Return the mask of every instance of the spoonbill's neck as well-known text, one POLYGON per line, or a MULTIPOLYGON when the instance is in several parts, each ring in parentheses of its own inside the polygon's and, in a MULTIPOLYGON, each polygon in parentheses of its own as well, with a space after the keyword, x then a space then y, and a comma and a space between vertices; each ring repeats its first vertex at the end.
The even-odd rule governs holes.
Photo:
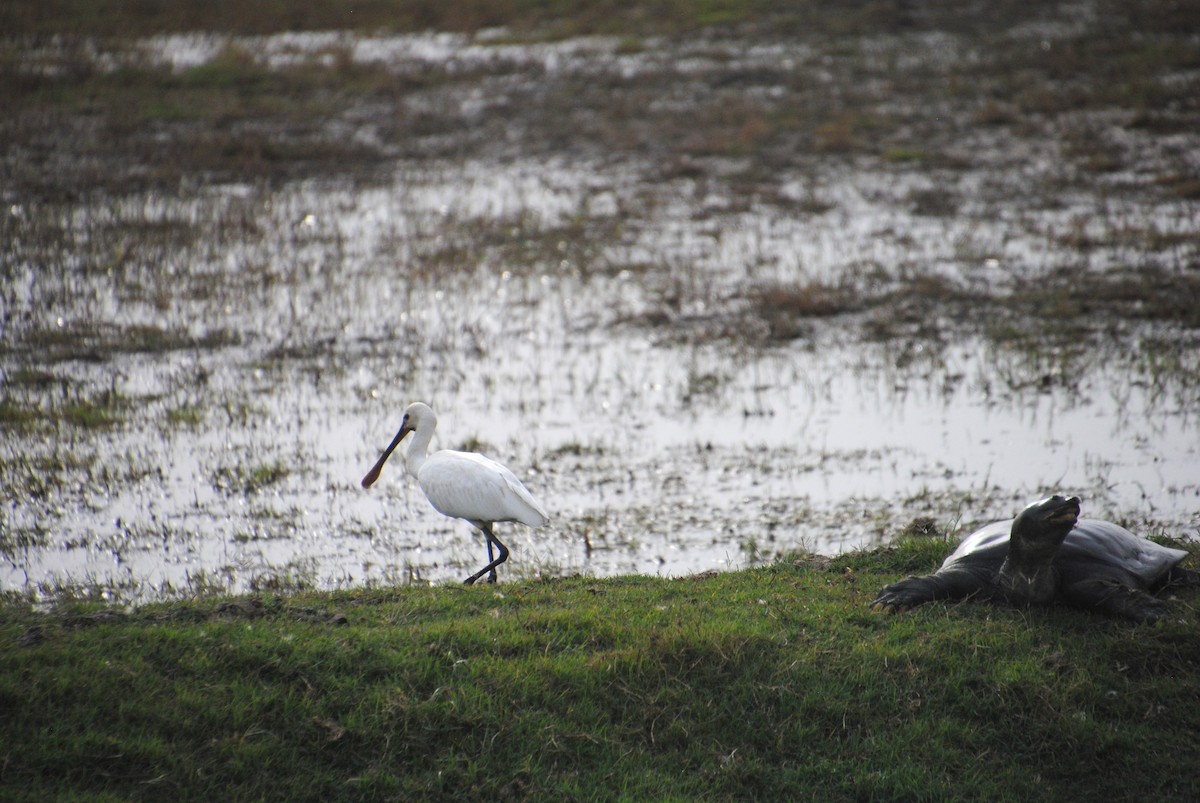
POLYGON ((434 427, 421 425, 416 429, 407 451, 405 461, 406 470, 412 477, 416 478, 428 455, 428 448, 434 432, 434 427))

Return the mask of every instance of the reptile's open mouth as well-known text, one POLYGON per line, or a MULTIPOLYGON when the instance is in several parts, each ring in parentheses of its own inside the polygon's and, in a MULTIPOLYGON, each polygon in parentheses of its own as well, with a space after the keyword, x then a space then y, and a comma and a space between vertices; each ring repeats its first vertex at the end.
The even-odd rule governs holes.
POLYGON ((1057 523, 1073 522, 1077 520, 1081 510, 1080 501, 1077 497, 1073 497, 1064 501, 1063 505, 1051 515, 1050 515, 1047 520, 1057 523))

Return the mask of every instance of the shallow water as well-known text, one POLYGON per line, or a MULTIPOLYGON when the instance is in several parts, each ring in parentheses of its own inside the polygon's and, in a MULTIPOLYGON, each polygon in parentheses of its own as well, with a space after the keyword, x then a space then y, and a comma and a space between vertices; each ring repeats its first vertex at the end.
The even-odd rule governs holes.
MULTIPOLYGON (((887 339, 862 336, 864 311, 801 322, 796 338, 770 339, 748 299, 756 286, 815 282, 888 287, 917 271, 999 298, 1016 284, 1061 269, 1087 276, 1122 264, 1175 271, 1195 261, 1195 238, 1147 252, 1117 231, 1195 232, 1193 206, 1068 188, 1035 210, 1015 188, 1061 168, 1028 152, 1015 174, 1002 147, 990 165, 948 173, 835 159, 818 160, 776 175, 780 204, 743 196, 726 183, 684 175, 662 179, 653 164, 595 158, 400 160, 372 187, 324 179, 278 186, 224 185, 77 203, 55 211, 12 204, 5 304, 5 398, 50 414, 69 398, 124 400, 113 426, 17 428, 6 440, 1 589, 37 597, 79 586, 128 603, 206 591, 456 580, 482 566, 485 550, 468 525, 436 514, 394 458, 370 492, 357 483, 392 436, 407 402, 427 400, 441 416, 435 447, 479 449, 511 466, 552 513, 549 528, 497 527, 514 554, 501 577, 570 573, 675 575, 742 566, 800 549, 829 553, 881 543, 922 515, 956 535, 1053 491, 1081 494, 1086 515, 1114 517, 1139 528, 1186 538, 1200 529, 1199 444, 1195 337, 1150 323, 1114 321, 1118 336, 1029 349, 990 340, 947 305, 913 325, 898 326, 887 339), (931 215, 912 199, 930 187, 949 194, 954 213, 931 215), (51 379, 23 385, 13 377, 32 368, 51 379), (127 345, 132 331, 170 341, 127 345)), ((547 69, 635 71, 665 55, 617 56, 607 39, 529 48, 436 37, 354 43, 355 57, 404 66, 415 60, 540 60, 547 69)), ((183 68, 218 51, 201 40, 154 42, 183 68)), ((265 49, 273 58, 331 44, 286 36, 265 49)), ((690 76, 729 67, 693 52, 675 68, 690 76)), ((769 62, 781 54, 764 47, 744 57, 769 62)))

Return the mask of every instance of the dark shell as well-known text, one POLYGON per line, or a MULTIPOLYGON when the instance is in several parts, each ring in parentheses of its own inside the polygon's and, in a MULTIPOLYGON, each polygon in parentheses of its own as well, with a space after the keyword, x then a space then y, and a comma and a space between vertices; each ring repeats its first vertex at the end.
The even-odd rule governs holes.
MULTIPOLYGON (((1093 519, 1080 519, 1067 536, 1054 558, 1054 565, 1061 571, 1073 574, 1083 572, 1091 576, 1107 575, 1119 578, 1132 587, 1150 587, 1164 577, 1170 569, 1183 561, 1189 554, 1185 551, 1159 545, 1110 522, 1093 519)), ((965 565, 999 570, 1006 557, 1013 519, 987 525, 968 536, 942 564, 942 570, 955 565, 965 565)))

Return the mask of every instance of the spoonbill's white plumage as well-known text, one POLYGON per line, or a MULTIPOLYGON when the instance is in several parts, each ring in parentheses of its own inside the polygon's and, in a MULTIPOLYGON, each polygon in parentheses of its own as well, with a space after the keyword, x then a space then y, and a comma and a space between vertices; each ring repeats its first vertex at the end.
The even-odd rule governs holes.
POLYGON ((493 524, 499 522, 518 522, 537 529, 549 520, 544 508, 508 468, 480 454, 443 449, 429 456, 428 448, 438 421, 432 409, 418 401, 407 407, 398 433, 374 466, 360 482, 367 489, 377 480, 385 462, 408 433, 414 433, 405 458, 406 467, 434 508, 444 515, 468 521, 484 534, 489 554, 489 564, 465 580, 470 585, 487 573, 489 582, 496 582, 496 567, 508 559, 509 551, 493 534, 493 524), (499 550, 499 557, 494 557, 493 544, 499 550))

